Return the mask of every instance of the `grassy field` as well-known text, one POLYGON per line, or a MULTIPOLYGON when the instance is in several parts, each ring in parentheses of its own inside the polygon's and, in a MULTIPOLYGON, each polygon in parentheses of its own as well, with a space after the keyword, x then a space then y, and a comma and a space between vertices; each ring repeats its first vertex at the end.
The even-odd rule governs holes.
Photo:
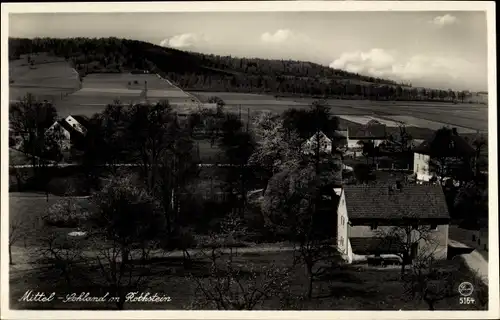
MULTIPOLYGON (((471 104, 432 103, 424 102, 404 102, 356 100, 349 100, 329 99, 328 103, 333 115, 371 116, 385 118, 389 120, 402 121, 409 125, 435 130, 443 126, 452 126, 461 127, 463 133, 475 132, 476 130, 487 131, 488 106, 471 104)), ((240 106, 244 109, 250 108, 252 112, 257 111, 267 111, 280 113, 289 108, 299 108, 308 106, 315 100, 307 98, 298 99, 290 98, 278 98, 268 95, 245 94, 220 92, 191 92, 201 100, 205 101, 212 96, 217 96, 224 100, 229 108, 236 108, 240 106)))
MULTIPOLYGON (((256 306, 261 310, 284 310, 288 309, 315 310, 426 310, 428 306, 422 301, 412 299, 405 294, 403 284, 400 279, 399 269, 379 269, 352 265, 333 269, 315 282, 312 300, 302 299, 307 281, 303 267, 298 266, 291 269, 290 294, 294 307, 283 306, 276 298, 267 299, 263 304, 256 306)), ((162 309, 181 310, 189 309, 199 293, 192 280, 185 278, 190 274, 201 279, 206 278, 209 265, 207 260, 201 258, 195 261, 191 270, 185 270, 182 265, 182 259, 165 257, 152 262, 149 268, 148 282, 143 291, 171 296, 171 302, 157 303, 130 303, 125 305, 125 309, 162 309)), ((111 303, 64 303, 57 299, 50 303, 39 304, 16 301, 27 290, 35 288, 40 291, 55 292, 60 296, 64 296, 70 292, 89 292, 94 296, 103 295, 107 289, 88 286, 88 282, 82 279, 90 278, 97 282, 102 276, 94 270, 88 270, 80 279, 80 284, 78 278, 69 291, 64 284, 62 277, 52 269, 35 269, 35 270, 11 273, 10 289, 11 297, 11 309, 77 309, 82 310, 115 309, 111 303), (23 281, 18 280, 22 275, 23 281)), ((274 253, 242 253, 234 258, 234 262, 242 269, 242 274, 252 266, 258 269, 272 265, 279 267, 292 267, 292 252, 276 252, 274 253)), ((459 305, 458 292, 454 288, 452 296, 437 303, 436 310, 478 310, 486 307, 478 305, 459 305)), ((461 261, 459 259, 452 261, 443 261, 441 268, 457 272, 456 289, 461 281, 470 280, 470 274, 461 261)), ((478 290, 473 293, 473 297, 479 302, 478 290)))
POLYGON ((41 99, 45 99, 53 101, 60 99, 61 95, 66 95, 79 89, 80 83, 78 74, 64 59, 51 56, 45 53, 41 53, 32 57, 34 62, 31 67, 27 61, 27 56, 21 56, 20 59, 9 62, 9 77, 10 83, 9 100, 17 100, 29 93, 36 95, 41 99))

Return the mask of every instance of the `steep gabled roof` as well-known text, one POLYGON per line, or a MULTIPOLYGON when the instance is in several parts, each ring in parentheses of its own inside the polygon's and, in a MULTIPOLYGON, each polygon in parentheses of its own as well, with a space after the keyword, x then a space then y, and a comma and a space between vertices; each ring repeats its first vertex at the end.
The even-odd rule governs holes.
POLYGON ((344 188, 347 210, 349 219, 379 219, 383 220, 402 219, 448 219, 450 218, 444 193, 440 185, 427 185, 403 184, 401 189, 396 189, 392 184, 370 184, 368 185, 346 185, 344 188))
POLYGON ((446 157, 469 156, 474 154, 475 152, 474 148, 454 130, 450 129, 441 129, 436 131, 432 137, 424 141, 420 145, 413 149, 414 153, 426 154, 435 157, 446 157))

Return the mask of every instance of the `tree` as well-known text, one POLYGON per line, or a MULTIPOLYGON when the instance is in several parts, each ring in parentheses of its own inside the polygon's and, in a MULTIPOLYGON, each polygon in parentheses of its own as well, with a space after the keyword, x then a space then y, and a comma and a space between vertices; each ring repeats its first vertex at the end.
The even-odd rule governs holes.
MULTIPOLYGON (((404 276, 406 265, 409 263, 422 252, 428 254, 436 252, 439 244, 434 237, 430 222, 423 221, 416 216, 407 205, 400 201, 400 197, 393 197, 392 202, 398 205, 403 218, 399 219, 395 226, 382 226, 375 231, 376 236, 381 239, 381 250, 387 249, 400 257, 402 262, 401 267, 401 275, 404 276)), ((396 189, 391 192, 399 192, 396 189)))
POLYGON ((371 156, 372 158, 372 164, 374 164, 375 160, 375 150, 374 142, 372 141, 359 141, 358 144, 362 146, 362 152, 364 157, 365 155, 368 165, 368 160, 371 156))
POLYGON ((404 124, 399 124, 399 135, 397 141, 400 147, 400 151, 403 153, 411 151, 413 142, 413 139, 410 133, 407 132, 406 127, 404 124))
POLYGON ((356 164, 353 169, 355 178, 358 183, 367 183, 375 180, 375 175, 372 171, 371 167, 369 165, 365 164, 356 164))
POLYGON ((208 103, 215 103, 217 106, 216 114, 220 116, 224 114, 224 108, 226 104, 221 98, 216 96, 213 96, 208 99, 208 103))
POLYGON ((126 126, 126 136, 131 152, 136 155, 141 167, 141 172, 148 192, 161 202, 167 224, 166 228, 168 236, 172 234, 175 217, 178 211, 178 195, 181 188, 186 185, 189 178, 196 174, 196 168, 192 158, 192 150, 193 146, 188 123, 182 122, 166 100, 155 105, 134 105, 128 112, 128 122, 126 126))
POLYGON ((473 173, 470 160, 472 153, 464 148, 460 143, 459 147, 455 142, 453 138, 457 133, 452 130, 444 127, 436 131, 434 138, 430 144, 430 148, 429 153, 431 157, 429 164, 430 171, 435 173, 439 179, 442 186, 446 178, 450 177, 461 182, 465 182, 470 181, 473 177, 473 173))
POLYGON ((9 237, 8 244, 9 262, 10 266, 14 264, 12 254, 12 247, 20 240, 26 237, 27 233, 31 231, 31 226, 29 222, 22 218, 12 213, 9 220, 9 237))
POLYGON ((51 132, 47 130, 56 122, 57 112, 54 106, 50 103, 37 101, 33 95, 27 94, 21 101, 11 104, 9 109, 10 127, 15 136, 21 137, 22 143, 22 148, 30 157, 32 167, 37 184, 47 184, 47 172, 46 168, 49 164, 60 161, 62 157, 60 141, 62 137, 60 129, 56 126, 51 132))
POLYGON ((87 263, 97 264, 99 271, 112 294, 120 298, 116 303, 118 309, 123 309, 127 292, 143 288, 147 283, 149 271, 147 265, 150 251, 157 246, 164 231, 165 220, 158 205, 146 191, 136 187, 131 177, 116 177, 106 185, 103 190, 92 195, 90 201, 94 209, 90 213, 87 226, 95 257, 87 263))
POLYGON ((251 133, 242 130, 243 125, 240 120, 233 115, 228 113, 225 120, 222 124, 221 137, 219 142, 221 148, 224 152, 226 160, 231 166, 224 170, 227 172, 226 177, 227 188, 233 197, 236 190, 237 195, 240 199, 239 204, 239 213, 243 214, 246 203, 247 185, 252 175, 252 170, 248 167, 248 162, 255 148, 255 142, 251 133))
POLYGON ((488 213, 488 198, 487 189, 472 181, 470 181, 459 188, 453 204, 453 212, 459 217, 463 218, 472 225, 476 225, 479 218, 482 217, 487 217, 488 213))
POLYGON ((256 147, 249 160, 249 164, 258 166, 262 168, 266 171, 269 179, 274 174, 284 169, 289 160, 298 159, 300 152, 300 148, 301 142, 297 134, 293 132, 289 135, 286 134, 286 130, 283 126, 283 120, 269 113, 264 113, 256 117, 252 126, 254 135, 256 140, 256 147))
POLYGON ((293 130, 297 133, 301 139, 307 139, 309 138, 318 131, 321 131, 328 136, 338 129, 338 118, 334 117, 330 114, 330 109, 326 103, 322 101, 314 101, 309 109, 294 109, 294 108, 286 110, 282 115, 283 125, 289 135, 293 130))
POLYGON ((480 168, 482 164, 481 161, 481 154, 483 150, 483 148, 487 147, 487 143, 488 143, 487 139, 483 134, 476 136, 472 143, 472 144, 475 149, 475 174, 477 177, 480 171, 480 168))
POLYGON ((431 311, 435 310, 436 303, 449 297, 456 296, 454 285, 455 283, 453 274, 450 272, 444 272, 440 270, 435 260, 431 257, 422 256, 415 260, 411 266, 409 272, 409 274, 404 277, 405 292, 413 298, 422 300, 428 305, 428 309, 431 311))
POLYGON ((210 261, 209 276, 203 279, 194 274, 190 274, 189 279, 196 283, 195 306, 203 308, 212 307, 221 310, 251 310, 259 306, 269 298, 277 296, 281 298, 288 288, 290 274, 288 268, 280 268, 274 265, 258 267, 254 264, 237 259, 237 253, 232 246, 236 237, 243 232, 242 223, 239 217, 230 215, 221 223, 221 233, 213 234, 206 247, 210 248, 201 252, 201 257, 210 261))
MULTIPOLYGON (((333 184, 336 180, 335 172, 339 172, 337 166, 331 163, 322 163, 318 172, 314 161, 307 159, 302 163, 298 160, 283 171, 273 176, 264 196, 263 211, 266 216, 268 226, 275 232, 287 232, 292 241, 296 244, 295 251, 295 263, 303 263, 309 280, 307 292, 307 298, 312 299, 314 281, 330 267, 335 266, 340 260, 336 250, 331 243, 331 237, 334 232, 333 228, 328 228, 334 224, 322 213, 322 197, 333 197, 333 184), (330 195, 326 194, 324 190, 330 190, 330 195)), ((327 205, 328 211, 332 207, 327 205)))

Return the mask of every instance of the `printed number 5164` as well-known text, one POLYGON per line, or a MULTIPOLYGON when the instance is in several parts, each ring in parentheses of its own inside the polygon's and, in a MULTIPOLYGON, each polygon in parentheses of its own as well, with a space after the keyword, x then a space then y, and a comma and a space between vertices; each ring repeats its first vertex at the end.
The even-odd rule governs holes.
POLYGON ((466 305, 473 304, 475 303, 475 299, 471 297, 460 297, 459 299, 459 303, 462 305, 466 305))

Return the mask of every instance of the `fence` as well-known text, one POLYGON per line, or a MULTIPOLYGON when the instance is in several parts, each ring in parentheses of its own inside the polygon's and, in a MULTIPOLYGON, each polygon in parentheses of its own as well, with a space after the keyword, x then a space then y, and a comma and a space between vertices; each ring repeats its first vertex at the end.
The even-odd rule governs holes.
POLYGON ((375 169, 379 171, 409 171, 407 172, 413 171, 409 168, 411 167, 408 165, 405 167, 399 168, 393 164, 392 163, 391 167, 381 167, 378 163, 375 165, 375 169))

